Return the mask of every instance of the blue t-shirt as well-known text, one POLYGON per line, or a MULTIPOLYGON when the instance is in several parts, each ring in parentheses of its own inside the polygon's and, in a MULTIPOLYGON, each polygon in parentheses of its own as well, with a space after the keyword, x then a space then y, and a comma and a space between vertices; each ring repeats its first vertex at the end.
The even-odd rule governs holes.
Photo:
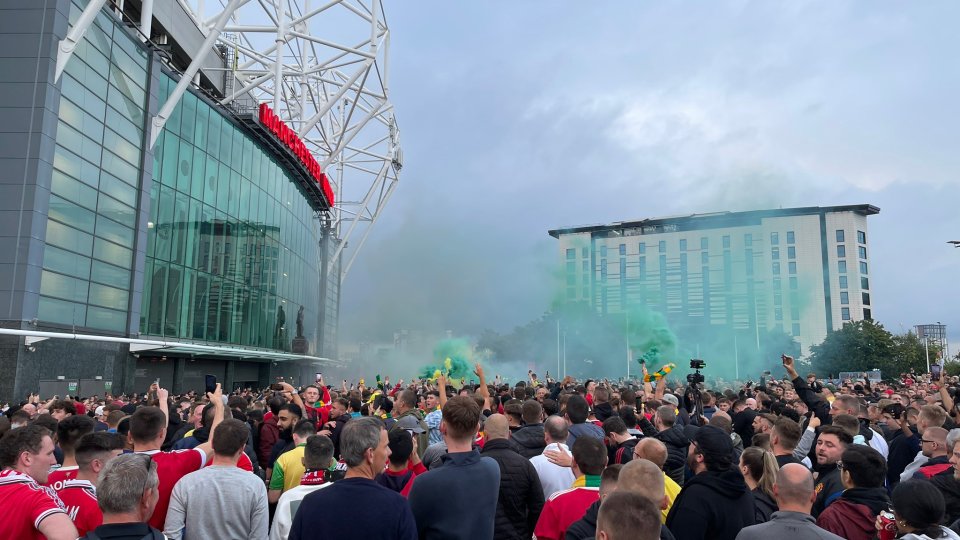
POLYGON ((416 525, 408 502, 401 495, 365 478, 345 478, 328 487, 309 494, 304 498, 294 518, 289 536, 289 540, 336 540, 359 537, 369 540, 418 540, 416 525))

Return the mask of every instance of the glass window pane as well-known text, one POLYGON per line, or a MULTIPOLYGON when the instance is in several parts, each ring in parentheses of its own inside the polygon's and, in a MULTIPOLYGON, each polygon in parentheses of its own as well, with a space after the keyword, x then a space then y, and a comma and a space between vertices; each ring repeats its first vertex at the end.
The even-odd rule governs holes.
POLYGON ((98 203, 98 213, 102 215, 126 225, 130 227, 134 227, 136 222, 136 217, 134 209, 102 193, 101 194, 98 203))
POLYGON ((206 148, 208 144, 209 115, 210 113, 209 107, 202 101, 198 99, 197 114, 193 141, 197 148, 206 148))
POLYGON ((90 255, 92 251, 93 239, 92 235, 77 230, 73 228, 55 221, 48 218, 46 238, 47 243, 81 253, 85 255, 90 255))
POLYGON ((95 259, 92 263, 92 279, 98 281, 116 285, 127 284, 130 279, 130 271, 126 269, 111 265, 95 259))
POLYGON ((87 325, 92 328, 116 331, 124 331, 126 324, 126 312, 120 311, 93 306, 87 307, 87 325))
MULTIPOLYGON (((136 168, 139 167, 140 155, 140 151, 139 146, 132 143, 129 140, 122 137, 110 129, 104 129, 104 135, 103 146, 111 150, 115 154, 124 160, 129 167, 134 169, 133 176, 136 176, 136 168)), ((116 167, 122 172, 128 170, 128 168, 116 163, 116 167)))
POLYGON ((40 292, 45 295, 78 302, 82 302, 86 301, 88 282, 84 280, 44 270, 41 275, 41 285, 40 292))
POLYGON ((97 191, 90 187, 68 176, 57 170, 53 170, 51 185, 51 192, 76 203, 86 208, 95 209, 97 200, 97 191))
POLYGON ((112 197, 132 207, 136 206, 137 200, 137 192, 136 188, 105 172, 101 176, 100 188, 101 192, 108 194, 112 197))
POLYGON ((77 326, 81 327, 86 326, 85 306, 83 305, 44 296, 40 296, 38 307, 38 320, 59 324, 77 326))
POLYGON ((124 310, 127 310, 128 294, 127 289, 121 289, 95 283, 91 283, 89 293, 89 303, 92 304, 124 310))
POLYGON ((181 136, 185 142, 194 143, 195 127, 197 112, 197 103, 198 99, 195 95, 188 91, 183 96, 181 101, 182 105, 181 112, 181 136))
POLYGON ((180 149, 178 175, 176 186, 181 193, 190 195, 192 179, 191 176, 193 172, 194 149, 192 145, 186 144, 185 142, 180 145, 180 149))
POLYGON ((87 257, 58 248, 51 245, 47 245, 44 250, 44 260, 43 267, 46 269, 84 279, 88 279, 90 274, 91 260, 87 257))
POLYGON ((94 257, 109 263, 128 268, 132 265, 132 250, 102 239, 96 238, 94 242, 94 257))
POLYGON ((96 231, 96 235, 123 245, 132 246, 134 237, 134 233, 133 229, 104 218, 100 216, 97 221, 96 231))

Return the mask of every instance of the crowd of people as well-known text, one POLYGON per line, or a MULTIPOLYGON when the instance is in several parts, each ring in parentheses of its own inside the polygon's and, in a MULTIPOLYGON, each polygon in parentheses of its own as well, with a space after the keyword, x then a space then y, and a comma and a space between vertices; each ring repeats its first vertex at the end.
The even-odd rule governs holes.
POLYGON ((536 378, 514 384, 486 380, 482 366, 476 365, 477 384, 453 384, 444 377, 408 382, 329 386, 322 379, 299 389, 281 381, 262 391, 243 389, 224 395, 219 385, 211 392, 173 396, 155 384, 142 395, 41 400, 36 394, 6 410, 0 420, 0 539, 345 539, 603 539, 754 540, 789 535, 793 539, 960 539, 960 419, 955 378, 906 375, 881 382, 865 377, 831 384, 797 372, 792 358, 784 356, 782 378, 765 373, 758 383, 697 386, 661 378, 655 382, 536 378))

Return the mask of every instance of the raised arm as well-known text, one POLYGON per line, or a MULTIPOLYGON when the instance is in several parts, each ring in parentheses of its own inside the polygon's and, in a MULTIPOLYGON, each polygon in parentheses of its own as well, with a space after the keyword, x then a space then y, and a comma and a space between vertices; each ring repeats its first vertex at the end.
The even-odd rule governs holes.
POLYGON ((491 397, 486 383, 483 369, 480 363, 476 363, 475 366, 474 372, 478 378, 479 386, 476 393, 484 398, 485 408, 489 409, 491 405, 491 397))
POLYGON ((446 380, 445 376, 441 374, 437 379, 438 390, 439 394, 440 405, 441 409, 444 407, 447 401, 446 390, 446 380))
POLYGON ((164 414, 167 422, 169 424, 170 417, 169 416, 169 403, 168 405, 169 391, 166 389, 158 387, 156 391, 158 400, 158 406, 164 414))
POLYGON ((208 398, 213 405, 214 409, 214 417, 211 424, 209 436, 207 441, 196 448, 205 453, 208 460, 212 459, 213 453, 212 441, 215 430, 224 417, 224 406, 222 398, 222 392, 221 385, 218 383, 213 393, 207 393, 208 398))

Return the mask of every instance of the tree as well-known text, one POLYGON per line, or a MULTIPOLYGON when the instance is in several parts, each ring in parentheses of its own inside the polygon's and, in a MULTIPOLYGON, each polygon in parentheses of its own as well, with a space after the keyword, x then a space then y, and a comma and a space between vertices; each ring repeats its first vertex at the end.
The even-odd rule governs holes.
POLYGON ((859 372, 880 369, 885 377, 894 377, 901 372, 895 368, 894 355, 896 344, 891 334, 881 324, 868 320, 845 323, 841 329, 829 332, 821 344, 811 346, 810 362, 814 370, 822 376, 836 375, 843 371, 854 371, 859 372))

